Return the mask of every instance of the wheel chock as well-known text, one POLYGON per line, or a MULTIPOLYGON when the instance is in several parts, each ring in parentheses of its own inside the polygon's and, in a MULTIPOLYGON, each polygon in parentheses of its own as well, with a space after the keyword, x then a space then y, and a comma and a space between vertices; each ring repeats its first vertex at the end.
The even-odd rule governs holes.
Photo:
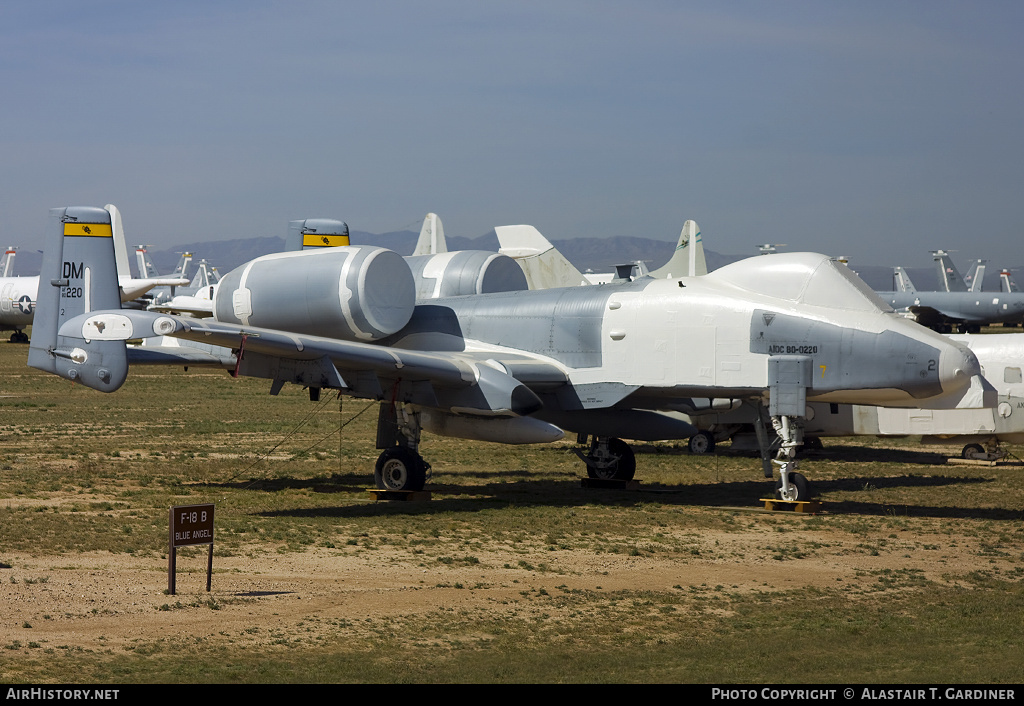
POLYGON ((821 511, 822 505, 820 501, 811 500, 805 501, 792 501, 763 498, 761 500, 765 505, 765 510, 776 511, 786 511, 812 514, 816 514, 821 511))

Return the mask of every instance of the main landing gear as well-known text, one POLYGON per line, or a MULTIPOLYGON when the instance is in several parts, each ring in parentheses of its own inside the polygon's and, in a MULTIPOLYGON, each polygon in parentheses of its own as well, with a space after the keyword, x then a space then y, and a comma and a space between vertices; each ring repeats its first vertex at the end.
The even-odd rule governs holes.
POLYGON ((376 461, 374 476, 376 487, 381 490, 398 491, 421 491, 430 477, 430 466, 417 451, 420 441, 420 412, 410 405, 399 403, 381 403, 377 434, 377 447, 384 449, 376 461))
POLYGON ((27 334, 22 330, 16 330, 10 337, 9 341, 12 343, 29 343, 29 338, 27 334))
POLYGON ((1006 456, 1008 452, 1000 446, 998 438, 991 438, 982 444, 976 443, 970 443, 964 446, 961 453, 963 459, 991 461, 996 461, 1006 456))
MULTIPOLYGON (((577 448, 572 449, 586 465, 589 478, 595 479, 628 481, 634 478, 636 467, 635 455, 629 445, 617 438, 595 436, 587 454, 577 448)), ((584 435, 581 443, 586 443, 584 435)))

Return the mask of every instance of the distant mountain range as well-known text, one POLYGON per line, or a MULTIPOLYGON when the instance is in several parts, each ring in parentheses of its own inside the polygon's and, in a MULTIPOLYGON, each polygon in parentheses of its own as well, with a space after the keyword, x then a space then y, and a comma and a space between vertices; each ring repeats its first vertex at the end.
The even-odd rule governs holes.
MULTIPOLYGON (((662 266, 671 256, 675 247, 675 242, 628 236, 603 238, 577 238, 551 241, 580 271, 609 272, 615 265, 644 259, 652 269, 662 266)), ((284 249, 283 237, 255 237, 230 240, 213 241, 184 244, 167 250, 150 249, 150 254, 159 272, 171 272, 184 251, 192 252, 196 261, 205 259, 223 274, 256 257, 284 249)), ((367 244, 385 247, 404 255, 412 253, 418 236, 417 232, 403 231, 380 234, 352 231, 350 237, 352 244, 367 244)), ((890 266, 853 264, 852 268, 876 291, 893 290, 893 272, 890 266)), ((471 249, 497 251, 499 246, 496 234, 492 231, 476 238, 447 236, 448 250, 471 249)), ((936 290, 939 285, 935 265, 905 269, 919 290, 936 290)), ((41 252, 18 251, 15 263, 15 273, 22 275, 38 274, 41 262, 41 252)), ((750 256, 748 255, 727 255, 705 248, 705 253, 709 271, 750 256)), ((984 283, 984 291, 999 291, 998 268, 989 266, 984 283)), ((135 267, 134 250, 130 249, 129 255, 133 271, 135 267)), ((1024 266, 1010 268, 1013 272, 1024 271, 1024 266)))

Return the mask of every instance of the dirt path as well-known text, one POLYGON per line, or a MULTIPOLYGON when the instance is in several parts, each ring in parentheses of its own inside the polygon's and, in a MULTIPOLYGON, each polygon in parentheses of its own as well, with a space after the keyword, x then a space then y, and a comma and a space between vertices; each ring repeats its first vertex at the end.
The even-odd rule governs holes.
MULTIPOLYGON (((861 536, 842 540, 835 531, 806 529, 797 520, 782 540, 773 528, 755 523, 747 530, 701 534, 699 551, 685 555, 632 556, 575 550, 545 551, 532 560, 510 550, 477 551, 477 564, 451 565, 417 556, 407 550, 349 553, 335 548, 279 553, 256 547, 224 557, 215 556, 212 593, 205 593, 205 555, 179 558, 176 596, 167 595, 167 559, 121 554, 80 554, 57 557, 4 555, 9 568, 0 569, 0 599, 5 610, 0 625, 0 645, 10 650, 48 648, 100 650, 136 649, 159 641, 182 640, 264 646, 283 641, 315 642, 337 634, 340 626, 357 631, 369 621, 407 618, 441 609, 501 611, 503 605, 530 612, 526 592, 577 590, 609 593, 642 589, 658 592, 691 587, 726 587, 731 592, 792 590, 804 587, 847 588, 853 596, 870 588, 884 569, 914 572, 928 581, 952 581, 979 566, 979 544, 962 538, 914 536, 889 541, 881 552, 864 548, 872 541, 861 536), (785 543, 796 548, 814 548, 781 558, 765 548, 785 543), (532 568, 543 561, 546 572, 532 568)), ((1012 560, 985 559, 986 568, 1012 567, 1012 560)))

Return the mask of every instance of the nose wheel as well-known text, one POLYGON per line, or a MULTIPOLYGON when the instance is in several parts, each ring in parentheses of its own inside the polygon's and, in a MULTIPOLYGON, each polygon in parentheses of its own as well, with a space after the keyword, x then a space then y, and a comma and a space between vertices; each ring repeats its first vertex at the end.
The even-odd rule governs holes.
POLYGON ((781 478, 776 484, 775 496, 777 500, 794 501, 807 501, 810 497, 810 491, 809 484, 805 476, 796 472, 781 471, 780 475, 785 472, 788 478, 781 478))

